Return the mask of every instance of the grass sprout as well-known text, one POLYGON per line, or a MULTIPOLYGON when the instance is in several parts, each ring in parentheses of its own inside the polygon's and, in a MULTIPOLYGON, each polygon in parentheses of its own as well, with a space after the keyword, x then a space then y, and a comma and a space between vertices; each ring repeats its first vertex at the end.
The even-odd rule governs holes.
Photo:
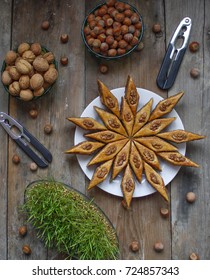
POLYGON ((116 232, 108 219, 100 209, 90 200, 80 193, 62 183, 51 180, 41 180, 31 184, 26 190, 25 195, 25 201, 22 208, 27 215, 27 221, 32 224, 37 231, 38 238, 42 239, 46 247, 51 248, 55 248, 59 251, 57 252, 67 254, 71 258, 88 260, 117 259, 119 252, 119 246, 116 232))

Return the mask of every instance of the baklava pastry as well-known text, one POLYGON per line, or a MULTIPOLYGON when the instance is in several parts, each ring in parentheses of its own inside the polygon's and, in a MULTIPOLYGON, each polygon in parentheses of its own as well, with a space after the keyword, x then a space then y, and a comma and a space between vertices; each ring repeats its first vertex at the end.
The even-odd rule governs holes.
POLYGON ((114 161, 112 173, 112 180, 123 170, 128 163, 130 150, 130 141, 127 142, 127 143, 120 151, 116 156, 114 161))
POLYGON ((132 133, 133 135, 144 126, 147 122, 150 116, 152 106, 153 102, 153 99, 151 98, 136 114, 132 133))
POLYGON ((175 95, 160 101, 156 106, 155 108, 152 112, 150 116, 149 122, 150 121, 159 118, 168 113, 172 111, 172 110, 181 98, 183 96, 184 92, 181 91, 175 95))
POLYGON ((174 165, 181 166, 198 167, 200 166, 196 163, 192 161, 183 155, 181 154, 177 151, 178 152, 162 152, 158 153, 158 157, 159 156, 170 163, 174 165))
POLYGON ((145 161, 153 167, 158 170, 161 170, 160 164, 156 155, 154 151, 137 142, 136 140, 135 143, 135 144, 143 160, 144 161, 145 161))
POLYGON ((95 119, 88 117, 81 117, 77 118, 69 117, 71 118, 66 118, 70 121, 81 128, 82 128, 86 130, 106 130, 106 127, 100 123, 95 120, 95 119))
POLYGON ((117 116, 102 109, 96 106, 94 106, 94 108, 105 125, 107 129, 114 131, 125 136, 127 136, 126 130, 125 129, 121 122, 117 116))
POLYGON ((65 151, 66 154, 71 154, 73 153, 85 155, 90 155, 96 151, 98 149, 104 146, 106 144, 99 142, 88 141, 84 141, 76 145, 69 149, 70 150, 65 151))
POLYGON ((88 186, 88 190, 96 186, 104 181, 107 177, 111 168, 113 161, 113 159, 112 159, 105 162, 96 168, 96 169, 92 177, 88 186))
POLYGON ((150 165, 145 162, 144 163, 144 170, 147 180, 154 189, 156 189, 159 194, 168 202, 169 200, 166 187, 165 186, 164 182, 162 178, 159 173, 156 172, 150 165))
POLYGON ((147 123, 147 124, 138 131, 136 133, 134 136, 135 138, 148 136, 152 136, 157 134, 164 129, 173 122, 176 118, 174 117, 172 118, 168 118, 156 119, 147 123))
POLYGON ((130 136, 132 133, 134 121, 134 117, 132 111, 125 98, 123 96, 121 103, 121 120, 123 124, 126 129, 128 135, 130 136))
POLYGON ((114 142, 120 140, 125 139, 125 136, 124 136, 113 131, 108 130, 102 131, 101 131, 93 133, 83 135, 86 137, 97 140, 98 141, 102 141, 100 142, 107 143, 114 142))
POLYGON ((128 76, 125 88, 125 98, 127 101, 132 111, 134 116, 136 115, 137 110, 140 98, 137 90, 133 80, 131 77, 132 76, 128 76))
POLYGON ((129 162, 131 167, 138 181, 141 182, 142 178, 143 168, 143 162, 139 152, 138 151, 134 143, 132 141, 131 145, 131 149, 130 151, 129 162))
MULTIPOLYGON (((145 137, 135 138, 135 142, 136 141, 147 147, 155 152, 170 151, 175 151, 179 150, 173 145, 163 140, 156 136, 151 136, 153 137, 145 137)), ((158 135, 159 137, 159 134, 158 135)))
POLYGON ((115 157, 118 153, 125 145, 128 141, 128 139, 123 139, 125 140, 121 140, 107 144, 106 146, 95 155, 88 164, 88 166, 99 163, 105 161, 109 160, 115 157))
POLYGON ((98 81, 98 87, 100 99, 102 104, 104 105, 113 113, 118 117, 120 117, 119 104, 117 99, 105 85, 99 79, 98 81))
POLYGON ((125 170, 121 183, 121 187, 124 198, 125 201, 128 208, 130 207, 131 202, 135 188, 135 183, 130 166, 129 164, 128 164, 125 170))
POLYGON ((205 136, 198 134, 197 134, 183 130, 173 130, 175 131, 166 132, 158 134, 158 136, 166 140, 168 140, 177 143, 189 142, 190 141, 199 140, 205 138, 205 136))

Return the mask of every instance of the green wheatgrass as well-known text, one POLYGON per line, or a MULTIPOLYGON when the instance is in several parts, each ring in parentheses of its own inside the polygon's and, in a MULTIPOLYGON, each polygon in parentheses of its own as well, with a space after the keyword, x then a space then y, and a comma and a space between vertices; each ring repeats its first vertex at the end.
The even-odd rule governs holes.
POLYGON ((71 258, 91 260, 116 259, 119 253, 118 240, 114 229, 104 214, 90 201, 85 199, 83 195, 79 193, 59 182, 42 180, 34 183, 26 189, 25 198, 25 202, 23 208, 27 215, 27 221, 33 225, 33 227, 37 229, 37 236, 42 239, 48 248, 56 248, 59 252, 67 254, 71 258))

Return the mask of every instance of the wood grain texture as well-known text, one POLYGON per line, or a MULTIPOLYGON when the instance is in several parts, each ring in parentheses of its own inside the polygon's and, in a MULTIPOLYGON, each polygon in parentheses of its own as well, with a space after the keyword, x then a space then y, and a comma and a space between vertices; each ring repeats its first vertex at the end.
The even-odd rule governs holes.
POLYGON ((133 52, 130 56, 114 61, 105 61, 97 59, 86 50, 81 38, 81 28, 85 15, 100 2, 94 1, 49 0, 41 1, 14 0, 0 2, 3 20, 0 26, 1 35, 0 44, 1 63, 6 52, 10 47, 15 48, 22 42, 39 42, 54 53, 58 62, 59 77, 50 94, 34 102, 21 102, 6 95, 2 85, 2 93, 0 97, 0 111, 8 112, 19 121, 42 143, 52 152, 53 160, 47 169, 39 169, 32 173, 29 167, 31 161, 4 132, 0 129, 1 146, 0 151, 0 175, 3 179, 0 190, 0 249, 0 259, 63 259, 55 250, 47 250, 41 241, 37 239, 35 230, 29 225, 27 237, 21 238, 18 234, 18 228, 25 223, 25 218, 20 211, 20 207, 24 201, 24 192, 27 185, 34 180, 50 177, 68 184, 93 198, 96 203, 107 215, 116 229, 120 243, 120 259, 137 259, 141 260, 156 259, 188 259, 191 252, 199 253, 201 259, 210 259, 210 222, 209 215, 210 211, 209 170, 209 139, 210 135, 209 90, 210 22, 208 15, 210 4, 207 0, 166 1, 146 0, 133 0, 127 1, 136 7, 142 15, 144 23, 144 49, 140 52, 133 52), (206 139, 187 144, 187 156, 202 166, 198 169, 182 167, 175 179, 167 186, 171 201, 169 205, 156 193, 146 197, 133 199, 131 210, 124 209, 121 203, 122 197, 113 196, 96 187, 86 191, 89 181, 81 170, 75 155, 67 155, 63 153, 74 144, 75 126, 65 118, 72 117, 79 117, 87 105, 98 96, 97 79, 101 80, 109 89, 124 87, 128 76, 131 75, 137 87, 141 87, 152 91, 165 98, 183 90, 185 94, 176 106, 176 110, 180 115, 186 130, 207 135, 206 139), (192 18, 193 23, 190 40, 200 42, 200 51, 193 54, 187 50, 173 87, 168 91, 160 90, 156 84, 156 78, 169 41, 179 22, 186 16, 192 18), (186 202, 185 196, 188 191, 196 192, 197 199, 193 205, 186 202), (200 69, 200 75, 199 79, 192 79, 189 73, 192 66, 200 69), (156 241, 161 241, 164 245, 164 250, 160 254, 154 251, 153 247, 156 241), (130 243, 136 239, 140 245, 140 250, 134 254, 130 249, 130 243), (160 207, 168 207, 170 211, 170 218, 164 219, 160 214, 160 207), (31 246, 32 252, 31 256, 25 256, 22 252, 22 246, 27 243, 31 246), (159 22, 161 26, 161 33, 155 35, 152 31, 152 25, 159 22), (52 124, 53 130, 52 135, 45 135, 44 126, 48 123, 52 124), (98 70, 101 63, 108 65, 109 70, 107 74, 103 74, 98 70), (18 154, 21 159, 20 165, 14 165, 11 159, 14 154, 18 154), (33 108, 38 109, 38 116, 35 120, 30 117, 29 111, 33 108), (69 41, 65 44, 60 43, 60 36, 65 33, 69 35, 69 41), (59 61, 62 56, 67 56, 69 60, 68 65, 62 66, 59 61), (50 24, 49 30, 42 30, 41 25, 44 20, 48 20, 50 24))

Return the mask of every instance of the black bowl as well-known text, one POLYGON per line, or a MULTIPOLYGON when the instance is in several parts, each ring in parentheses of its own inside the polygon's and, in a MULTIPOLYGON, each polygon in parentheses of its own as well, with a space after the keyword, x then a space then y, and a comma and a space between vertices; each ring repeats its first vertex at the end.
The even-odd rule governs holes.
POLYGON ((83 41, 89 52, 95 56, 95 57, 108 60, 114 60, 119 59, 125 57, 129 55, 137 48, 143 37, 144 31, 144 27, 143 20, 141 15, 135 7, 128 3, 123 1, 118 1, 116 2, 121 2, 129 5, 131 10, 137 14, 142 25, 141 32, 140 30, 140 34, 138 37, 138 42, 123 54, 121 55, 117 55, 113 56, 103 55, 102 53, 94 51, 91 47, 87 42, 86 37, 84 32, 84 28, 88 25, 88 17, 91 13, 92 14, 101 7, 107 3, 105 2, 103 3, 98 5, 90 11, 86 17, 85 18, 82 25, 81 33, 83 41))
MULTIPOLYGON (((32 99, 28 101, 33 101, 38 99, 48 94, 49 93, 56 82, 56 81, 47 88, 45 90, 43 94, 39 96, 34 96, 33 99, 32 99)), ((9 90, 9 86, 2 83, 6 92, 11 96, 19 100, 23 101, 25 101, 18 96, 15 96, 10 93, 9 90)), ((2 74, 6 68, 7 66, 5 61, 4 60, 1 68, 1 76, 2 74)), ((51 51, 49 50, 44 46, 41 46, 42 50, 42 54, 49 52, 51 51)), ((54 64, 56 70, 58 71, 58 64, 56 60, 55 60, 51 63, 54 64)), ((14 50, 17 51, 17 49, 14 50)), ((29 102, 27 101, 26 101, 24 102, 29 102)), ((29 44, 31 44, 30 42, 29 44)))

